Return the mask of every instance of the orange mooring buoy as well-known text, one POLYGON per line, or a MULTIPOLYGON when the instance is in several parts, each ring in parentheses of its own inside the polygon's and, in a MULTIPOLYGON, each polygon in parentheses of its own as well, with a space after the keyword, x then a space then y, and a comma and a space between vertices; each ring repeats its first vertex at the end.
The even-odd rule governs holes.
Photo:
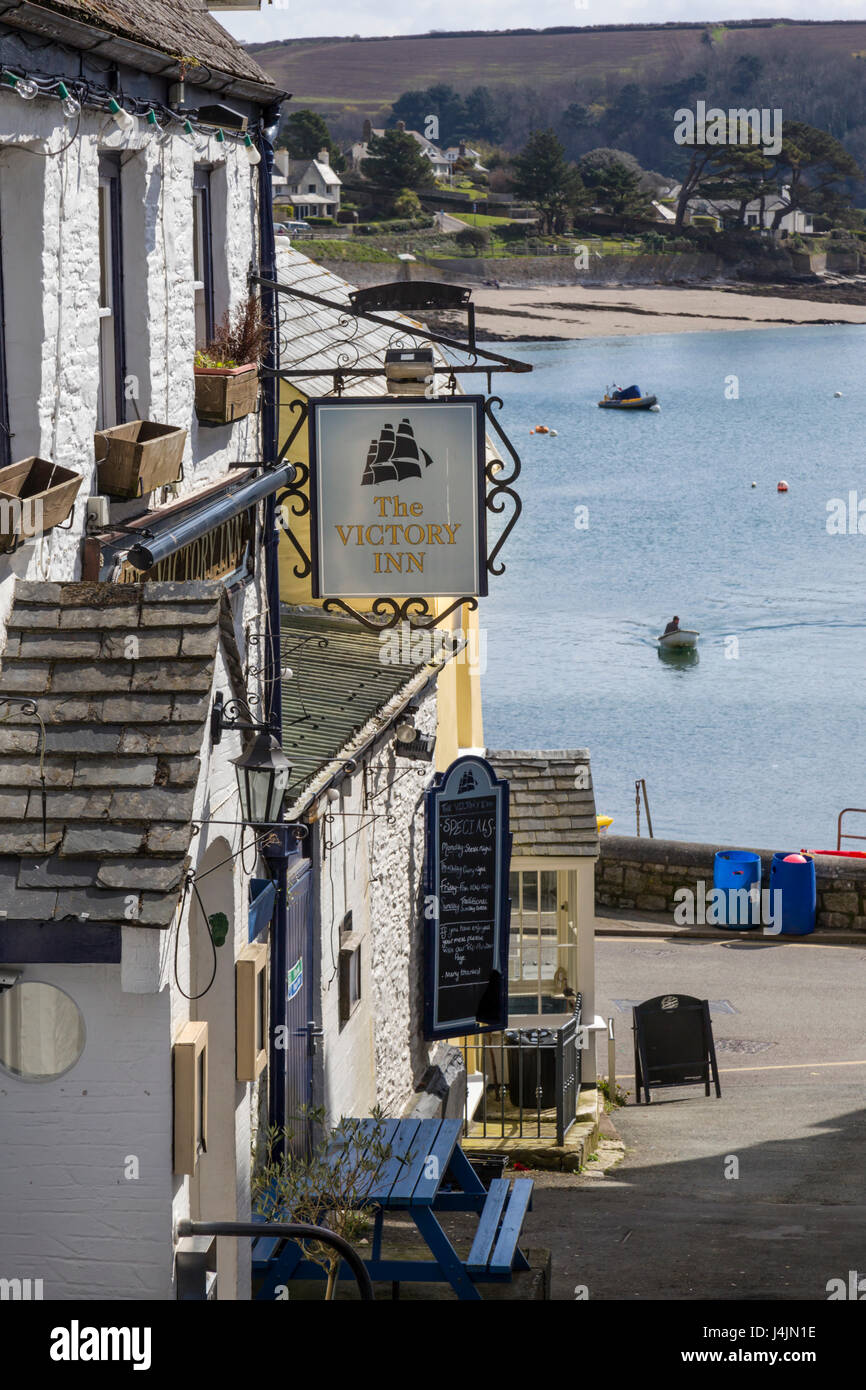
POLYGON ((549 428, 545 425, 538 425, 534 428, 536 433, 549 433, 549 428))
POLYGON ((782 480, 777 483, 777 492, 781 493, 789 490, 788 482, 782 480))

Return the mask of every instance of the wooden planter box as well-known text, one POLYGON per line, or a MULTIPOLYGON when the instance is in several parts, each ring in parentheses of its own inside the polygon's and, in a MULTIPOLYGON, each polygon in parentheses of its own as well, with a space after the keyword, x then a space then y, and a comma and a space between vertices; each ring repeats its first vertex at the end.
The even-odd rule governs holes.
POLYGON ((12 551, 32 535, 45 533, 66 520, 70 514, 83 479, 79 473, 35 456, 0 468, 0 552, 12 551))
POLYGON ((137 420, 98 432, 93 437, 98 470, 99 493, 126 499, 143 496, 168 483, 177 481, 181 476, 182 457, 187 433, 184 429, 154 422, 137 420))
POLYGON ((255 411, 258 397, 258 368, 254 363, 232 368, 195 368, 195 400, 196 412, 200 420, 218 423, 230 423, 255 411))

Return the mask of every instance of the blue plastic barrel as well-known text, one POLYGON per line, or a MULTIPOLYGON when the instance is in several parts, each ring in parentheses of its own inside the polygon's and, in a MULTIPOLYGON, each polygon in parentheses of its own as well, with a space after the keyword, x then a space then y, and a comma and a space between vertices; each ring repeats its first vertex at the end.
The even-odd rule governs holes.
POLYGON ((716 913, 723 919, 719 925, 735 929, 750 929, 760 925, 760 888, 762 869, 760 856, 754 852, 730 850, 717 852, 714 861, 714 888, 722 890, 725 895, 725 901, 717 906, 716 913), (748 900, 743 896, 743 892, 749 895, 748 900))
MULTIPOLYGON (((787 851, 774 854, 770 869, 770 892, 781 892, 781 934, 796 935, 810 934, 814 931, 816 911, 816 875, 814 859, 808 858, 803 862, 784 862, 787 855, 794 851, 787 851)), ((775 907, 776 900, 771 896, 770 900, 771 908, 775 907)), ((778 927, 778 916, 773 925, 778 927)))

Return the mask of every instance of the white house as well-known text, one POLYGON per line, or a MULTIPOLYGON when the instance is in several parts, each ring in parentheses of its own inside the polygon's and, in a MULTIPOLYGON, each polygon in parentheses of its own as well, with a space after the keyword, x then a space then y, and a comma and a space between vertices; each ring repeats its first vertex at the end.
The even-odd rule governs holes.
MULTIPOLYGON (((233 760, 242 756, 244 733, 211 722, 222 700, 239 702, 239 722, 261 722, 267 707, 267 663, 260 660, 268 624, 266 508, 284 470, 267 469, 266 413, 248 396, 215 421, 213 399, 198 398, 192 362, 224 315, 243 306, 270 240, 258 212, 271 201, 266 155, 283 94, 195 0, 130 0, 119 12, 81 0, 75 7, 47 2, 5 14, 0 97, 0 233, 4 335, 0 340, 0 884, 0 1075, 4 1152, 0 1173, 0 1278, 41 1280, 45 1299, 169 1299, 176 1295, 177 1218, 242 1219, 249 1216, 250 1144, 267 1091, 268 917, 250 912, 251 893, 273 897, 259 836, 245 826, 233 760)), ((250 1281, 249 1243, 224 1240, 213 1260, 219 1298, 246 1297, 250 1281)))
MULTIPOLYGON (((412 137, 420 147, 422 153, 430 162, 435 179, 449 179, 458 154, 454 153, 450 156, 420 132, 411 129, 407 129, 403 121, 397 121, 395 129, 412 137)), ((373 128, 369 120, 365 120, 363 130, 362 139, 349 147, 343 154, 354 171, 362 171, 363 161, 369 156, 369 142, 375 136, 381 138, 386 132, 385 128, 373 128)))
POLYGON ((322 216, 336 217, 340 209, 341 180, 329 163, 329 152, 322 149, 315 160, 292 159, 286 150, 275 151, 275 164, 277 172, 274 178, 275 202, 291 202, 297 217, 322 216))

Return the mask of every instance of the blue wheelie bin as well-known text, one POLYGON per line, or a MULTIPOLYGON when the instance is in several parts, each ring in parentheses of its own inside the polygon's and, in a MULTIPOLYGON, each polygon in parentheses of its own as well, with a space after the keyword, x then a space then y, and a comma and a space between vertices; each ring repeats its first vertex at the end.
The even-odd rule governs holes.
POLYGON ((760 925, 760 889, 762 869, 760 856, 754 852, 730 850, 717 852, 714 859, 714 888, 725 892, 725 901, 719 910, 724 919, 718 925, 736 929, 750 929, 760 925))
MULTIPOLYGON (((790 851, 775 853, 770 868, 771 907, 778 901, 771 896, 775 892, 781 892, 781 934, 802 935, 813 933, 815 927, 816 907, 816 875, 814 859, 806 857, 805 862, 784 862, 790 851)), ((774 924, 778 927, 778 918, 774 924)))

